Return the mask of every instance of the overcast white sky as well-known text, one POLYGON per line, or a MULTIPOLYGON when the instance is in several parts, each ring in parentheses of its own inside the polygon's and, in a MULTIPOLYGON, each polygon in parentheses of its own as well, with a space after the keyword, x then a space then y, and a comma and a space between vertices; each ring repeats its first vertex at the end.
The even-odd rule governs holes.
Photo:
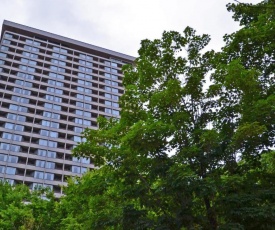
MULTIPOLYGON (((198 33, 206 33, 212 35, 211 48, 218 49, 223 45, 222 36, 226 33, 230 33, 238 30, 238 24, 231 19, 232 14, 226 11, 226 4, 234 0, 1 0, 0 18, 1 26, 4 19, 71 38, 75 39, 133 56, 137 56, 137 52, 140 46, 140 41, 146 38, 151 39, 160 38, 163 31, 175 30, 178 31, 183 31, 186 26, 190 26, 197 30, 198 33)), ((257 3, 261 0, 239 0, 245 3, 257 3)))

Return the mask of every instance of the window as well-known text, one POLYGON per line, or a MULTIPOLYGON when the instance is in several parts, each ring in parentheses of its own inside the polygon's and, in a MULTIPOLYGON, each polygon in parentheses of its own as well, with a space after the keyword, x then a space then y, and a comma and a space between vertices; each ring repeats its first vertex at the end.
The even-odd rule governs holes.
POLYGON ((89 104, 84 103, 80 102, 77 101, 76 104, 77 107, 81 107, 87 109, 91 109, 91 105, 89 104))
POLYGON ((83 111, 81 110, 76 110, 75 113, 77 115, 83 116, 83 111))
POLYGON ((111 78, 111 74, 107 73, 104 73, 104 76, 108 78, 111 78))
POLYGON ((85 61, 80 59, 79 62, 80 64, 85 65, 86 62, 85 61))
POLYGON ((41 125, 43 126, 55 128, 59 128, 59 123, 54 122, 50 121, 42 120, 41 125))
POLYGON ((46 161, 45 168, 54 169, 55 169, 55 163, 51 162, 47 162, 46 161))
POLYGON ((46 173, 45 171, 44 175, 44 179, 47 180, 54 180, 54 174, 50 173, 46 173))
POLYGON ((59 79, 64 80, 64 76, 62 75, 50 72, 49 75, 51 77, 53 77, 59 79))
POLYGON ((112 113, 113 115, 118 116, 119 116, 120 112, 116 110, 113 110, 112 113))
POLYGON ((51 141, 49 140, 39 139, 39 145, 46 146, 54 148, 57 148, 57 142, 51 141))
POLYGON ((19 121, 24 122, 26 121, 26 117, 21 115, 11 114, 13 113, 8 113, 7 118, 11 120, 15 120, 19 121))
POLYGON ((28 112, 28 108, 26 107, 21 106, 17 105, 10 104, 9 109, 16 111, 23 112, 23 113, 27 113, 28 112))
POLYGON ((50 95, 46 95, 45 97, 48 101, 49 100, 56 102, 60 102, 61 103, 62 102, 62 98, 50 95))
POLYGON ((7 161, 8 157, 8 156, 4 154, 0 154, 0 161, 7 161))
POLYGON ((52 80, 49 79, 48 82, 48 84, 53 85, 54 85, 58 86, 63 87, 63 83, 58 81, 52 80))
POLYGON ((83 116, 86 117, 91 117, 91 113, 89 112, 87 112, 83 111, 83 116))
POLYGON ((25 84, 25 82, 21 80, 17 80, 16 79, 15 84, 24 86, 25 84))
POLYGON ((35 72, 35 68, 30 67, 22 65, 19 65, 19 69, 30 72, 35 72))
POLYGON ((65 69, 63 68, 62 68, 55 66, 50 66, 50 68, 51 70, 60 72, 65 73, 65 69))
POLYGON ((114 93, 118 93, 118 89, 114 88, 112 88, 112 92, 114 93))
POLYGON ((58 65, 62 66, 66 66, 66 62, 57 60, 55 59, 51 59, 51 62, 58 65))
POLYGON ((40 42, 35 41, 28 39, 26 39, 26 43, 35 45, 36 46, 40 46, 40 42))
POLYGON ((34 178, 41 179, 45 178, 44 177, 44 173, 43 172, 35 171, 34 174, 34 178))
POLYGON ((89 126, 91 126, 91 121, 79 118, 75 118, 75 123, 77 124, 81 124, 89 126))
POLYGON ((90 96, 84 96, 84 100, 89 101, 91 101, 92 100, 90 96))
POLYGON ((79 54, 79 57, 87 60, 91 60, 94 59, 90 56, 83 54, 79 54))
POLYGON ((111 87, 105 86, 105 90, 108 91, 112 92, 110 91, 112 91, 111 87))
MULTIPOLYGON (((79 63, 83 65, 90 66, 92 67, 92 63, 91 62, 87 62, 83 60, 82 61, 80 58, 79 63)), ((82 68, 84 69, 80 69, 83 71, 85 71, 85 68, 82 68)))
POLYGON ((77 92, 78 91, 84 92, 85 90, 85 88, 81 87, 78 86, 77 88, 77 92))
MULTIPOLYGON (((110 62, 108 61, 104 61, 105 65, 110 65, 110 62)), ((106 68, 107 68, 107 67, 106 66, 106 68)))
POLYGON ((86 74, 85 77, 86 79, 91 80, 94 78, 90 75, 86 74))
POLYGON ((42 184, 36 183, 34 183, 29 187, 33 190, 38 190, 42 188, 47 188, 45 189, 49 188, 51 192, 53 190, 53 186, 51 185, 42 184))
POLYGON ((64 55, 56 53, 52 53, 52 55, 53 57, 65 60, 68 58, 64 55))
POLYGON ((105 93, 105 97, 108 98, 110 98, 111 100, 112 96, 113 95, 106 93, 105 93))
POLYGON ((14 92, 20 94, 27 95, 31 95, 31 91, 29 90, 27 90, 20 88, 15 87, 13 91, 14 92))
POLYGON ((83 73, 78 73, 78 76, 81 77, 85 78, 85 74, 83 73))
POLYGON ((74 127, 74 132, 78 133, 82 133, 83 132, 83 128, 79 127, 74 127))
POLYGON ((6 167, 6 174, 13 175, 15 175, 16 171, 16 168, 8 167, 6 167))
POLYGON ((10 151, 19 152, 20 150, 20 146, 6 143, 0 143, 0 149, 10 151))
MULTIPOLYGON (((38 63, 35 61, 23 58, 21 58, 21 62, 22 62, 26 64, 32 65, 36 65, 38 63)), ((33 70, 32 72, 34 72, 33 70)), ((22 68, 23 68, 23 67, 22 66, 22 68)))
POLYGON ((36 165, 37 167, 41 167, 45 168, 54 169, 55 167, 55 163, 51 162, 42 161, 40 160, 36 160, 36 165))
POLYGON ((112 114, 112 110, 108 108, 105 108, 105 113, 107 113, 112 114))
POLYGON ((61 110, 61 106, 49 103, 44 103, 44 107, 48 109, 51 109, 60 111, 61 110))
POLYGON ((111 75, 111 78, 114 80, 118 80, 118 76, 114 75, 111 75))
MULTIPOLYGON (((0 166, 0 173, 4 173, 5 172, 5 166, 0 166)), ((1 180, 2 182, 3 180, 1 180)), ((3 179, 1 178, 1 179, 3 179)))
POLYGON ((72 171, 73 173, 77 173, 80 174, 81 172, 81 168, 78 166, 72 166, 72 171))
POLYGON ((4 37, 7 38, 12 39, 13 37, 14 36, 8 33, 5 33, 4 37))
POLYGON ((12 134, 8 133, 3 133, 2 136, 3 139, 7 139, 11 140, 12 138, 12 134))
POLYGON ((84 54, 79 54, 79 57, 85 59, 86 57, 86 55, 84 54))
POLYGON ((117 69, 111 69, 111 72, 114 73, 118 73, 117 69))
POLYGON ((75 123, 78 124, 83 124, 83 119, 77 118, 75 118, 75 123))
POLYGON ((81 167, 81 174, 86 173, 87 172, 87 168, 83 167, 81 167))
POLYGON ((66 53, 67 53, 67 50, 62 48, 57 47, 53 47, 53 50, 57 52, 66 53))
POLYGON ((1 46, 0 50, 1 49, 3 51, 8 51, 9 49, 9 48, 5 46, 1 46))
POLYGON ((45 161, 37 160, 36 161, 35 166, 39 167, 43 167, 44 169, 45 165, 45 161))
POLYGON ((29 99, 21 97, 15 96, 13 95, 11 99, 13 101, 15 101, 21 103, 27 103, 28 104, 29 103, 29 99))
POLYGON ((118 86, 118 82, 116 82, 112 81, 112 86, 118 86))
POLYGON ((112 62, 111 65, 113 67, 117 67, 119 65, 116 63, 112 62))
POLYGON ((16 141, 22 141, 22 136, 20 135, 8 133, 3 132, 5 133, 2 134, 2 138, 5 139, 16 141))
POLYGON ((92 94, 92 90, 90 89, 84 88, 85 92, 85 93, 92 94))
MULTIPOLYGON (((86 66, 92 67, 94 65, 90 62, 86 62, 86 66)), ((90 70, 90 69, 89 68, 89 70, 90 70)))
POLYGON ((90 164, 90 158, 80 158, 81 162, 84 164, 90 164))
POLYGON ((113 101, 112 106, 118 108, 119 106, 119 104, 115 102, 114 103, 113 101))
POLYGON ((27 79, 33 80, 34 78, 34 76, 26 73, 19 72, 18 71, 17 76, 22 78, 27 79))
POLYGON ((107 84, 111 85, 112 82, 109 80, 105 80, 105 84, 107 84))
POLYGON ((83 100, 84 99, 84 95, 80 94, 78 94, 77 93, 76 98, 79 99, 83 100))
POLYGON ((56 152, 50 151, 39 149, 38 148, 37 155, 45 157, 54 158, 56 158, 56 152))
POLYGON ((24 130, 24 126, 11 123, 5 123, 5 128, 18 131, 23 131, 24 130))
POLYGON ((87 120, 84 119, 83 121, 83 125, 86 125, 91 126, 91 121, 87 120))
POLYGON ((53 180, 54 178, 54 174, 50 173, 43 172, 37 171, 35 171, 34 174, 34 178, 41 179, 49 180, 53 180))
POLYGON ((30 53, 25 51, 21 54, 24 56, 29 57, 35 59, 39 58, 38 57, 38 55, 36 54, 30 53))
POLYGON ((112 102, 110 101, 105 101, 105 105, 110 106, 112 106, 112 102))
POLYGON ((47 92, 49 92, 58 94, 62 95, 63 94, 63 90, 59 89, 56 89, 51 87, 47 87, 47 92))
POLYGON ((24 45, 24 49, 29 51, 38 52, 39 52, 39 49, 35 47, 32 47, 28 45, 24 45))
POLYGON ((74 136, 73 139, 73 141, 77 142, 81 142, 81 137, 77 136, 74 136))
POLYGON ((42 130, 44 129, 40 130, 40 135, 45 136, 46 136, 54 138, 58 138, 58 132, 51 131, 47 130, 42 130))
POLYGON ((0 52, 0 57, 2 57, 6 58, 7 56, 7 54, 0 52))
POLYGON ((18 157, 16 156, 10 156, 12 155, 8 156, 8 157, 7 161, 11 163, 18 163, 18 157))
POLYGON ((4 39, 3 41, 3 45, 4 44, 10 45, 11 41, 4 39))
POLYGON ((80 66, 77 68, 81 71, 85 72, 85 67, 81 66, 80 66))
POLYGON ((60 119, 60 114, 58 114, 50 112, 44 111, 43 114, 44 118, 45 117, 56 119, 60 119))

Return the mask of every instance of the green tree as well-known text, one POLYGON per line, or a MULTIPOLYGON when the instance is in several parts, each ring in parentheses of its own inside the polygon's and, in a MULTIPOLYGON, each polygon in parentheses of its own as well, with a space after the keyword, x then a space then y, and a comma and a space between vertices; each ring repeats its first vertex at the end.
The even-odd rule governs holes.
POLYGON ((8 183, 0 183, 0 229, 7 230, 15 229, 26 230, 33 230, 38 229, 42 230, 57 229, 58 223, 56 222, 55 215, 56 202, 53 194, 44 189, 42 189, 31 192, 27 186, 23 185, 10 186, 8 183), (42 196, 46 198, 42 199, 42 196))
POLYGON ((275 97, 274 92, 275 38, 274 1, 265 1, 256 5, 246 4, 229 4, 228 9, 234 13, 233 18, 243 26, 239 31, 225 37, 226 44, 220 52, 204 51, 210 39, 208 35, 198 36, 193 29, 188 27, 182 33, 174 32, 164 32, 161 39, 142 41, 140 51, 134 65, 124 67, 124 79, 125 93, 120 100, 121 112, 121 120, 98 118, 99 130, 87 130, 83 133, 87 141, 79 145, 73 152, 79 156, 91 156, 95 164, 99 169, 70 184, 67 190, 67 195, 62 202, 66 203, 64 213, 71 213, 70 219, 65 223, 74 224, 83 223, 82 229, 96 228, 103 229, 274 229, 274 171, 270 165, 274 160, 274 154, 271 150, 274 145, 275 97), (208 88, 204 83, 209 76, 212 82, 208 88))

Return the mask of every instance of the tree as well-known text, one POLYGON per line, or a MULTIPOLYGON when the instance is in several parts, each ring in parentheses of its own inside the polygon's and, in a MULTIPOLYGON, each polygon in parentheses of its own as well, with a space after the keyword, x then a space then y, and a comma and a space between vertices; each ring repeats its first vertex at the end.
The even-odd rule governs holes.
POLYGON ((270 166, 269 160, 273 162, 275 108, 274 83, 274 34, 275 24, 273 8, 274 1, 265 1, 256 5, 242 4, 229 4, 228 9, 234 13, 233 18, 241 23, 242 29, 230 35, 225 36, 226 45, 221 52, 204 51, 210 39, 208 35, 197 36, 194 29, 187 27, 182 34, 175 32, 164 32, 162 38, 151 41, 143 40, 134 66, 124 66, 124 79, 125 93, 120 100, 121 112, 121 120, 98 118, 99 130, 85 130, 84 137, 88 140, 75 148, 74 153, 79 156, 90 156, 99 169, 83 177, 83 179, 72 183, 67 189, 68 195, 61 202, 68 202, 65 212, 72 214, 73 223, 79 223, 84 220, 82 229, 96 228, 105 229, 274 229, 274 172, 270 166), (85 191, 86 197, 78 197, 78 191, 85 191), (209 75, 211 80, 210 86, 206 87, 205 82, 209 75), (72 207, 82 207, 81 211, 72 207), (74 205, 70 206, 72 198, 74 205))
POLYGON ((39 230, 57 229, 58 225, 55 220, 55 205, 55 199, 52 193, 44 189, 39 189, 35 191, 31 192, 27 186, 23 185, 10 186, 8 183, 0 183, 0 229, 6 230, 17 229, 24 230, 28 230, 41 229, 39 230), (42 199, 42 196, 46 198, 47 199, 42 199))

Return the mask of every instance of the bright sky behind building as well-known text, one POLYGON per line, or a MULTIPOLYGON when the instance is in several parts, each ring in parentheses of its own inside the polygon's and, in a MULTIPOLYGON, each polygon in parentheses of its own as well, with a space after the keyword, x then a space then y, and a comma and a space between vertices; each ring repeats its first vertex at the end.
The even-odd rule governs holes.
MULTIPOLYGON (((150 39, 160 38, 163 31, 175 30, 176 31, 183 31, 186 26, 190 26, 197 30, 199 34, 206 33, 211 35, 212 40, 210 44, 210 48, 217 50, 224 44, 222 38, 225 33, 232 33, 238 29, 238 23, 234 22, 232 18, 232 13, 227 12, 226 8, 226 4, 235 1, 231 0, 126 0, 1 0, 0 18, 1 26, 4 19, 46 31, 78 40, 133 56, 137 56, 137 52, 140 46, 140 41, 147 38, 150 39)), ((256 3, 261 2, 258 0, 243 0, 242 3, 256 3)))

